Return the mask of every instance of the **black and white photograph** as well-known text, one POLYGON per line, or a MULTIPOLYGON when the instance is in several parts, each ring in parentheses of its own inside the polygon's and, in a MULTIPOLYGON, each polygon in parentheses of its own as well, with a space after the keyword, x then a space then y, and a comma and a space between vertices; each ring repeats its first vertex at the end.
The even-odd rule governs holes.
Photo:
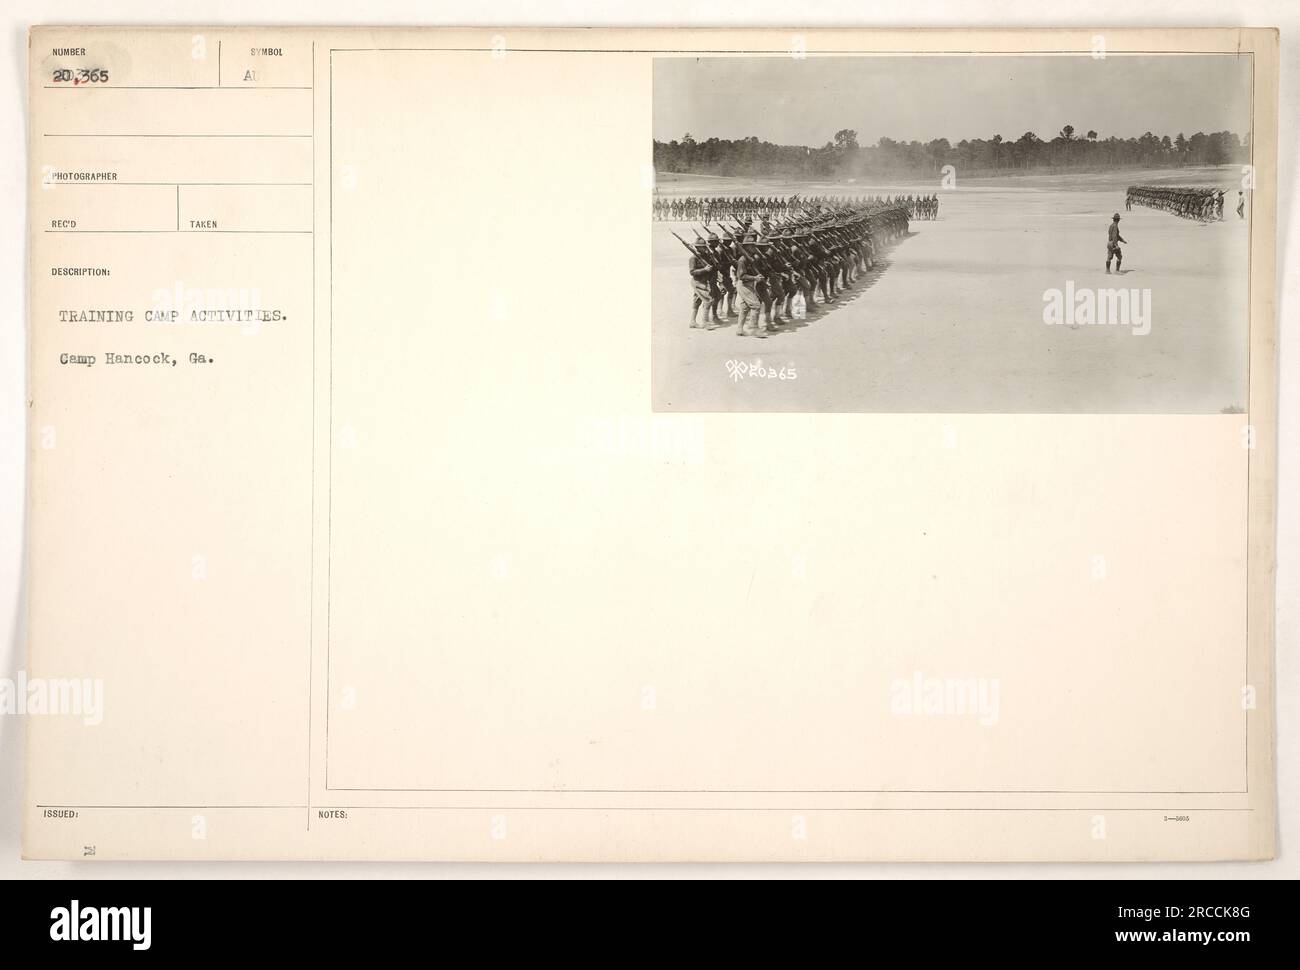
POLYGON ((652 245, 652 404, 657 411, 1080 413, 1242 413, 1246 407, 1252 187, 1251 55, 1109 53, 1099 35, 1090 51, 1055 55, 836 55, 660 57, 654 63, 652 245))

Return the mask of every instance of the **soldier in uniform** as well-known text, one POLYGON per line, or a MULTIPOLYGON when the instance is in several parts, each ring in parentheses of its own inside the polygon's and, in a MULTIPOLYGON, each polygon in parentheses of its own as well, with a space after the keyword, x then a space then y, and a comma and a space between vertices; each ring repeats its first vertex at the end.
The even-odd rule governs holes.
POLYGON ((771 237, 766 235, 757 242, 767 271, 764 276, 766 291, 764 300, 765 316, 765 325, 768 332, 774 332, 784 321, 781 315, 781 307, 785 300, 785 282, 779 265, 778 258, 774 252, 771 237))
POLYGON ((724 316, 728 318, 734 315, 734 301, 736 290, 732 277, 734 257, 729 244, 732 238, 729 234, 725 243, 714 233, 710 233, 708 238, 712 261, 717 269, 720 286, 719 298, 714 307, 714 318, 719 319, 718 307, 725 298, 724 316))
POLYGON ((1108 230, 1108 238, 1106 262, 1106 273, 1111 273, 1110 267, 1112 256, 1115 260, 1116 266, 1116 272, 1119 272, 1122 261, 1122 252, 1118 244, 1126 241, 1120 234, 1119 227, 1120 217, 1119 213, 1114 213, 1111 225, 1108 230))
POLYGON ((778 230, 776 236, 783 250, 782 258, 785 269, 785 315, 787 322, 794 319, 794 297, 805 290, 801 267, 802 260, 794 248, 793 230, 788 229, 778 230))
POLYGON ((824 240, 817 235, 820 229, 813 229, 809 242, 808 247, 815 260, 816 280, 822 292, 822 303, 829 304, 835 302, 835 291, 831 269, 831 256, 826 247, 824 240))
POLYGON ((761 319, 763 304, 758 288, 763 278, 757 267, 753 256, 746 247, 752 246, 756 239, 755 233, 749 232, 744 235, 739 247, 739 252, 735 265, 737 296, 736 306, 739 312, 737 335, 746 336, 765 337, 761 319))
POLYGON ((717 299, 717 292, 714 280, 715 271, 708 256, 708 247, 705 240, 699 238, 695 244, 695 251, 691 256, 688 263, 688 271, 691 278, 692 296, 692 308, 690 328, 697 329, 709 329, 710 315, 716 320, 714 305, 717 299), (703 311, 703 323, 696 322, 702 307, 703 311))
POLYGON ((817 306, 815 296, 816 276, 815 259, 806 247, 808 234, 801 229, 792 233, 791 242, 791 251, 794 258, 798 273, 798 279, 804 298, 807 311, 810 312, 817 306))

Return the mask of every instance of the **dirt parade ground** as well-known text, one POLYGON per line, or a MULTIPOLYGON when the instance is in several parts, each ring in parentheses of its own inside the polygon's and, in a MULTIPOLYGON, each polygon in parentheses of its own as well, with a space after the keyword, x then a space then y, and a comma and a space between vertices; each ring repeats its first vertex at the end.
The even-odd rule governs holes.
POLYGON ((932 184, 891 185, 790 183, 660 175, 660 196, 923 194, 940 196, 938 220, 912 220, 909 233, 831 304, 814 307, 805 320, 789 320, 764 339, 737 336, 734 316, 713 329, 692 329, 688 255, 672 232, 692 242, 698 222, 652 222, 652 372, 654 408, 664 411, 771 411, 1225 413, 1244 411, 1247 384, 1249 192, 1244 220, 1236 211, 1240 167, 969 180, 942 191, 932 184), (1216 186, 1225 190, 1224 220, 1205 223, 1137 205, 1125 209, 1125 186, 1151 184, 1216 186), (1115 211, 1121 215, 1123 261, 1121 273, 1106 274, 1107 231, 1115 211), (1119 289, 1127 290, 1127 312, 1115 320, 1119 289), (1111 319, 1097 322, 1108 305, 1111 319))

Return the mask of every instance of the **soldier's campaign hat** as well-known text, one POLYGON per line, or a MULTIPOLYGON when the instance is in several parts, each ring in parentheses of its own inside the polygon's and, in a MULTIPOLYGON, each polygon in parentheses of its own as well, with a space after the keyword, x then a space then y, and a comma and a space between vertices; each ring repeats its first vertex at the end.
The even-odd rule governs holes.
POLYGON ((1117 212, 1113 214, 1113 221, 1120 221, 1121 216, 1117 212))
POLYGON ((708 242, 719 242, 720 240, 716 233, 710 232, 708 236, 708 242))

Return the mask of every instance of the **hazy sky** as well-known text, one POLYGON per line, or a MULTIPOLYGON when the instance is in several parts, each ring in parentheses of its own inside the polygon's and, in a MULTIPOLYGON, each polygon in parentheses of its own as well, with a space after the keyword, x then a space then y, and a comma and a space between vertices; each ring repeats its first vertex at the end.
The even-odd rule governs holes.
POLYGON ((1244 138, 1249 131, 1252 75, 1251 57, 1231 55, 1110 55, 1101 60, 1087 55, 1040 56, 901 56, 656 58, 654 66, 654 138, 666 142, 690 132, 695 139, 755 137, 780 144, 821 146, 843 127, 857 130, 860 145, 873 144, 882 136, 901 141, 947 138, 951 142, 997 134, 1013 141, 1029 129, 1049 140, 1068 122, 1080 136, 1094 128, 1101 136, 1135 137, 1149 130, 1158 135, 1232 130, 1244 138))

